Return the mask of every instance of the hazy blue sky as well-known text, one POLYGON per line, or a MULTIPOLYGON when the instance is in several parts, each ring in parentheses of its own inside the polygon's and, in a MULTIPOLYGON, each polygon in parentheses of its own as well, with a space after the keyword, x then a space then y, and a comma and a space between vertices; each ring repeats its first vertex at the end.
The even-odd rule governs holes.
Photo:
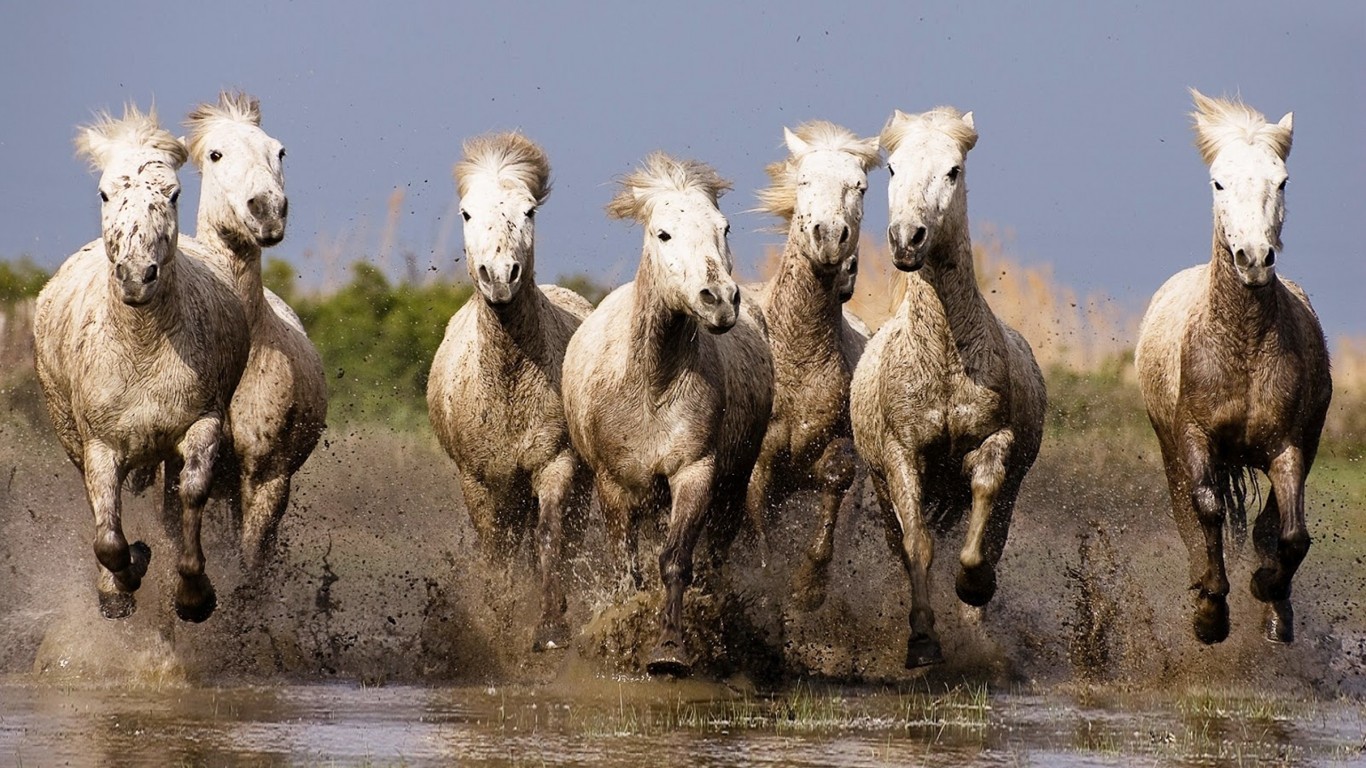
MULTIPOLYGON (((732 223, 740 268, 752 270, 765 244, 780 242, 769 218, 751 213, 765 164, 782 156, 781 128, 814 118, 830 119, 865 135, 877 132, 894 107, 918 112, 944 102, 974 111, 981 138, 969 161, 971 220, 1013 233, 1010 249, 1025 262, 1051 262, 1058 277, 1084 291, 1104 291, 1139 308, 1169 274, 1209 257, 1210 203, 1206 172, 1190 142, 1188 85, 1212 94, 1237 93, 1273 120, 1292 109, 1296 115, 1282 271, 1306 286, 1330 333, 1366 334, 1366 261, 1356 227, 1366 220, 1366 6, 1359 2, 987 3, 712 3, 316 2, 146 3, 4 2, 0 30, 0 259, 28 254, 49 268, 99 233, 95 182, 70 147, 74 129, 96 109, 155 100, 165 122, 177 125, 191 106, 237 86, 261 97, 266 129, 286 144, 291 217, 288 238, 272 253, 291 259, 311 281, 323 280, 323 263, 304 255, 344 243, 343 261, 374 255, 394 188, 406 190, 397 245, 417 254, 421 269, 453 270, 461 239, 448 214, 454 193, 450 172, 463 138, 491 129, 520 128, 547 148, 555 171, 555 191, 537 219, 539 278, 580 271, 617 281, 629 279, 639 254, 639 232, 602 214, 614 178, 656 147, 710 162, 737 187, 721 204, 732 223)), ((886 222, 885 169, 873 175, 864 231, 881 239, 886 222)), ((198 179, 187 170, 181 227, 192 233, 198 179)))

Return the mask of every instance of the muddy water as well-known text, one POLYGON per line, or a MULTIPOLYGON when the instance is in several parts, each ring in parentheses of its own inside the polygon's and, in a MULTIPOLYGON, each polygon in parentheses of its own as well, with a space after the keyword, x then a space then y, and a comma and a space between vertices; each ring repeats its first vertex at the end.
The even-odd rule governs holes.
POLYGON ((1359 764, 1366 761, 1361 706, 1224 698, 1213 703, 1158 699, 1098 701, 1092 697, 996 695, 976 700, 947 692, 936 698, 886 690, 818 689, 759 698, 704 685, 602 680, 578 697, 556 687, 364 687, 325 685, 136 689, 37 686, 13 681, 0 685, 0 764, 93 766, 462 764, 639 766, 647 764, 869 766, 900 764, 945 765, 1132 765, 1359 764))

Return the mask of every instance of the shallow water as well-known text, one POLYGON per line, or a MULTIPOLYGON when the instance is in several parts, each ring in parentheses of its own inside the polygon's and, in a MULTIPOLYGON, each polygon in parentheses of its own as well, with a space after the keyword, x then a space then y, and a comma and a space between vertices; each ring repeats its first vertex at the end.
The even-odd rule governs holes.
POLYGON ((1127 765, 1366 764, 1366 713, 1360 703, 1269 699, 1253 694, 1189 694, 1179 697, 1103 698, 1083 693, 1036 695, 902 689, 799 688, 761 698, 716 685, 605 679, 587 682, 578 696, 569 685, 440 687, 317 685, 134 688, 130 689, 53 685, 13 677, 0 685, 0 764, 98 766, 315 764, 319 765, 578 764, 621 766, 656 764, 731 765, 1127 765))

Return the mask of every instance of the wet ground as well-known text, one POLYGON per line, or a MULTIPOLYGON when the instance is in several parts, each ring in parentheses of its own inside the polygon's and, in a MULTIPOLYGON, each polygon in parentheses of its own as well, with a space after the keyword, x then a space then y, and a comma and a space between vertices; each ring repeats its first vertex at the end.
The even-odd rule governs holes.
POLYGON ((130 689, 38 685, 13 679, 0 685, 0 763, 18 765, 125 766, 204 765, 566 765, 633 766, 654 764, 828 766, 939 765, 1352 765, 1366 762, 1366 712, 1359 703, 1298 701, 1226 693, 1171 697, 1098 698, 1096 693, 1037 695, 1002 694, 962 688, 946 690, 811 687, 760 697, 713 685, 601 679, 587 687, 464 686, 444 687, 321 685, 130 689))
POLYGON ((174 551, 144 498, 126 497, 128 539, 145 538, 155 552, 135 615, 119 622, 97 616, 89 513, 77 476, 42 421, 0 420, 0 765, 233 765, 638 764, 928 765, 1366 765, 1366 567, 1366 483, 1360 455, 1322 454, 1308 489, 1313 547, 1295 583, 1298 639, 1291 647, 1262 640, 1259 607, 1247 593, 1251 557, 1232 559, 1232 634, 1210 648, 1191 639, 1185 551, 1166 512, 1165 490, 1150 433, 1085 430, 1050 436, 1019 502, 994 601, 981 613, 960 608, 951 587, 961 527, 941 538, 931 589, 947 663, 923 672, 903 670, 908 605, 906 578, 887 548, 868 490, 848 504, 839 526, 828 601, 814 613, 796 611, 787 597, 795 559, 814 527, 814 505, 799 496, 782 509, 774 563, 759 569, 749 541, 737 543, 722 593, 688 592, 689 645, 699 660, 694 681, 641 681, 640 653, 651 645, 659 589, 623 590, 594 527, 569 568, 570 625, 580 630, 568 655, 529 652, 538 607, 529 554, 513 564, 482 563, 448 461, 429 436, 334 428, 300 475, 278 556, 264 573, 246 574, 238 563, 232 516, 217 505, 206 522, 207 569, 219 591, 219 610, 203 625, 179 623, 171 611, 174 551))

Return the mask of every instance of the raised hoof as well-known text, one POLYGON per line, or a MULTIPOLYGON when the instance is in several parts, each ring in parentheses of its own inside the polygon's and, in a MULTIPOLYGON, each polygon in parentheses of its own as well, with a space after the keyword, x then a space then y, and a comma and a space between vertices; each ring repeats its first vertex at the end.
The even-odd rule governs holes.
POLYGON ((538 627, 534 635, 532 648, 534 652, 539 652, 561 650, 567 648, 569 644, 569 629, 562 621, 556 621, 552 623, 544 623, 538 627))
POLYGON ((652 652, 645 670, 651 675, 657 676, 666 675, 674 677, 686 677, 690 675, 692 667, 691 660, 680 642, 669 640, 660 642, 652 652))
POLYGON ((195 579, 182 578, 178 586, 174 605, 177 616, 184 622, 201 623, 209 618, 214 612, 217 606, 216 594, 208 578, 203 575, 195 579))
POLYGON ((132 593, 120 592, 103 593, 99 593, 99 606, 101 615, 107 619, 122 619, 130 616, 136 611, 136 599, 132 593))
POLYGON ((1202 595, 1198 601, 1193 622, 1194 634, 1200 642, 1207 645, 1216 644, 1225 640, 1229 633, 1229 611, 1226 599, 1221 596, 1202 595))
POLYGON ((932 638, 924 636, 912 637, 908 640, 907 656, 905 665, 907 669, 914 669, 941 664, 944 660, 939 642, 932 638))
POLYGON ((955 580, 955 589, 960 600, 970 606, 979 607, 986 605, 994 596, 997 584, 994 568, 988 565, 983 565, 973 569, 961 568, 955 580))
POLYGON ((142 578, 146 575, 151 557, 151 549, 147 544, 141 541, 137 541, 128 547, 129 561, 127 567, 122 571, 114 573, 114 578, 121 591, 132 593, 141 587, 142 578))
POLYGON ((1294 612, 1289 600, 1269 602, 1266 607, 1265 630, 1265 636, 1268 641, 1280 644, 1288 644, 1294 642, 1294 612))
POLYGON ((1264 603, 1287 600, 1290 596, 1289 583, 1281 584, 1277 577, 1278 569, 1266 567, 1261 567, 1256 570, 1252 576, 1250 584, 1250 590, 1254 598, 1264 603))

